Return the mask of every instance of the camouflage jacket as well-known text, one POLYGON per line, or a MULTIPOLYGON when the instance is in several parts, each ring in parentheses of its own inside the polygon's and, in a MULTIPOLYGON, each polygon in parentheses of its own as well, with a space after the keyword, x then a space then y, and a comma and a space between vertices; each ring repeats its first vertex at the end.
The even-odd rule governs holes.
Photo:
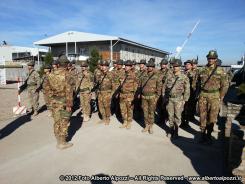
POLYGON ((49 74, 44 74, 42 78, 42 90, 45 95, 50 96, 51 93, 49 92, 51 92, 50 88, 51 87, 47 85, 48 81, 48 75, 51 75, 49 74))
POLYGON ((52 74, 48 75, 47 85, 50 90, 51 96, 53 100, 57 101, 61 101, 62 103, 66 103, 67 108, 68 107, 72 107, 73 103, 73 85, 72 87, 73 80, 69 73, 66 69, 62 68, 58 68, 58 69, 50 73, 52 74))
POLYGON ((168 77, 169 76, 173 75, 172 71, 170 69, 166 68, 167 69, 162 69, 158 70, 159 81, 160 80, 161 80, 163 85, 165 84, 166 80, 168 77))
POLYGON ((99 91, 113 91, 115 90, 113 82, 113 76, 111 72, 107 71, 106 73, 101 73, 101 75, 98 79, 98 83, 100 84, 99 89, 99 91))
POLYGON ((75 90, 76 87, 76 82, 78 74, 77 70, 75 69, 77 68, 73 68, 69 70, 68 71, 71 76, 72 81, 72 85, 75 90))
POLYGON ((97 67, 94 71, 94 82, 97 83, 102 74, 102 71, 98 68, 97 67))
POLYGON ((94 85, 93 80, 94 76, 93 75, 90 71, 86 70, 87 71, 81 72, 79 73, 78 76, 76 83, 78 83, 75 85, 79 88, 80 88, 80 92, 90 92, 94 85), (80 86, 79 85, 80 83, 80 86))
POLYGON ((119 87, 120 83, 120 79, 124 77, 125 75, 125 71, 122 67, 121 69, 114 69, 111 71, 113 78, 113 84, 115 88, 119 87))
POLYGON ((36 89, 40 86, 41 82, 40 76, 39 75, 37 71, 33 70, 31 70, 28 75, 27 78, 28 76, 27 85, 27 89, 36 89))
POLYGON ((228 84, 227 75, 221 67, 217 67, 216 71, 215 72, 208 81, 203 88, 204 83, 207 81, 207 80, 209 76, 212 72, 214 68, 214 66, 210 67, 211 66, 206 66, 201 70, 199 71, 198 82, 200 82, 202 91, 201 90, 201 95, 205 95, 204 93, 213 93, 219 94, 219 98, 223 98, 226 93, 228 88, 228 84))
POLYGON ((138 86, 137 79, 135 72, 131 70, 132 71, 126 72, 125 72, 124 76, 121 76, 120 81, 120 86, 122 83, 121 93, 125 94, 130 93, 135 93, 137 89, 138 86))
POLYGON ((150 72, 146 72, 144 76, 143 75, 140 81, 140 85, 142 89, 142 93, 144 96, 148 96, 155 95, 160 96, 161 94, 162 86, 161 82, 162 83, 161 79, 159 79, 157 71, 154 71, 150 72))
POLYGON ((188 77, 185 74, 181 73, 179 75, 175 75, 175 74, 170 77, 167 78, 165 89, 165 92, 168 92, 170 98, 183 98, 184 101, 188 101, 188 100, 190 96, 190 85, 188 77))
POLYGON ((194 92, 196 89, 196 82, 198 78, 199 73, 199 69, 197 68, 193 68, 192 70, 192 74, 193 78, 192 76, 193 81, 192 79, 192 84, 191 85, 193 86, 191 86, 194 92))

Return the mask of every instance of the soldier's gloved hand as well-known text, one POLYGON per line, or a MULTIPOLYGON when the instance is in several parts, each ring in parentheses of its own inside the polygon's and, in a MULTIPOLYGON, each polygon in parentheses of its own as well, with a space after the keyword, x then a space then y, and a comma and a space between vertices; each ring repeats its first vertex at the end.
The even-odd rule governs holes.
POLYGON ((71 112, 72 110, 72 108, 70 107, 66 107, 66 111, 71 112))

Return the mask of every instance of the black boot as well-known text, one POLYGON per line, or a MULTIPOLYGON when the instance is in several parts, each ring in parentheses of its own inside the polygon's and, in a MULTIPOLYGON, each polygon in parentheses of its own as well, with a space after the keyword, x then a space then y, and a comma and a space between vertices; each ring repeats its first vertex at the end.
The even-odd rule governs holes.
POLYGON ((170 135, 170 139, 173 139, 174 135, 174 127, 170 127, 170 132, 169 130, 170 135))
POLYGON ((212 123, 208 125, 207 126, 207 144, 209 145, 213 144, 213 142, 211 134, 213 131, 214 124, 212 123))
POLYGON ((201 144, 208 142, 207 141, 206 132, 205 134, 206 128, 205 130, 201 130, 201 136, 198 142, 201 144))
POLYGON ((174 139, 175 139, 179 138, 178 131, 178 125, 176 123, 174 126, 174 139))

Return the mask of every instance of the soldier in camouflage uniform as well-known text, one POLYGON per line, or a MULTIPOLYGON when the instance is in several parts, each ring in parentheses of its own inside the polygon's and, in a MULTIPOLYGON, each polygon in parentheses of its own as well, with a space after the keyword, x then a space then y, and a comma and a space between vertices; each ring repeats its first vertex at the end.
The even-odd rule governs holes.
POLYGON ((173 75, 172 75, 167 78, 166 85, 164 88, 165 92, 165 94, 168 98, 167 111, 168 111, 170 130, 171 138, 178 138, 178 126, 180 125, 181 121, 181 114, 183 110, 184 104, 184 103, 188 101, 190 94, 190 86, 188 77, 185 74, 181 73, 181 68, 180 68, 182 64, 181 60, 177 59, 176 58, 173 64, 173 75))
MULTIPOLYGON (((50 97, 51 99, 51 93, 50 93, 51 91, 48 85, 47 84, 48 76, 49 76, 51 72, 51 67, 52 69, 51 65, 45 65, 44 68, 44 74, 42 80, 42 91, 44 96, 44 100, 47 107, 47 110, 50 111, 50 114, 52 110, 51 107, 51 102, 50 97)), ((52 114, 48 115, 51 116, 51 115, 52 114)))
POLYGON ((78 72, 74 65, 75 65, 75 61, 71 62, 69 62, 68 65, 68 67, 67 67, 72 79, 72 82, 73 90, 75 93, 76 87, 76 83, 78 72))
MULTIPOLYGON (((158 72, 159 80, 163 81, 161 83, 161 87, 162 89, 165 84, 166 80, 169 75, 172 75, 172 71, 168 68, 168 60, 166 59, 162 59, 160 65, 161 67, 159 71, 158 72)), ((168 114, 166 109, 166 105, 163 101, 163 96, 161 95, 159 99, 158 99, 157 103, 157 107, 156 109, 157 113, 160 117, 160 121, 164 120, 164 122, 166 122, 168 114)), ((161 90, 161 94, 162 94, 163 90, 162 92, 161 90)))
POLYGON ((190 97, 186 103, 185 103, 183 112, 182 113, 182 118, 181 127, 184 128, 188 128, 189 126, 189 121, 190 121, 194 118, 194 114, 192 106, 194 104, 193 101, 194 99, 195 101, 194 95, 194 91, 192 87, 193 85, 193 75, 192 64, 192 60, 186 60, 188 61, 184 62, 185 67, 185 71, 184 72, 186 76, 187 76, 189 80, 190 92, 190 97))
POLYGON ((102 67, 101 62, 103 61, 99 60, 98 62, 98 66, 97 67, 94 71, 94 83, 96 84, 98 81, 102 74, 102 67))
POLYGON ((143 76, 142 77, 140 84, 142 92, 142 108, 144 113, 144 117, 145 127, 142 131, 142 132, 146 132, 148 131, 151 135, 153 132, 154 117, 155 113, 157 100, 160 96, 161 94, 161 80, 159 80, 158 75, 156 70, 155 72, 155 60, 152 58, 148 61, 147 66, 147 73, 143 76))
POLYGON ((136 91, 138 86, 137 81, 136 75, 132 68, 133 63, 129 60, 125 62, 125 74, 124 76, 120 78, 120 83, 121 87, 120 94, 120 107, 123 121, 123 125, 119 127, 121 128, 125 128, 130 129, 131 127, 133 116, 133 106, 132 102, 134 99, 134 94, 136 91))
POLYGON ((53 71, 57 70, 59 62, 58 60, 54 60, 52 63, 52 71, 53 71))
POLYGON ((34 116, 38 115, 39 101, 39 91, 37 90, 40 86, 41 82, 40 77, 37 71, 34 70, 34 67, 35 63, 36 62, 32 61, 28 63, 28 71, 29 71, 28 75, 27 86, 28 96, 30 107, 30 109, 31 113, 34 109, 34 116))
POLYGON ((109 62, 107 61, 102 61, 101 63, 102 69, 102 73, 99 79, 98 80, 99 85, 98 94, 98 100, 99 110, 102 116, 102 121, 105 125, 109 125, 110 121, 111 112, 110 109, 112 92, 114 91, 113 84, 113 77, 112 73, 108 71, 109 67, 109 62))
POLYGON ((200 141, 198 142, 203 143, 212 144, 211 134, 213 130, 214 125, 217 121, 217 117, 219 112, 221 102, 222 102, 225 94, 226 94, 228 87, 228 83, 226 74, 222 68, 217 66, 217 63, 216 63, 218 56, 217 52, 213 50, 210 50, 207 56, 208 63, 203 69, 199 71, 198 82, 200 82, 201 90, 198 103, 199 104, 200 120, 200 127, 202 135, 200 141), (209 80, 208 79, 211 74, 214 70, 215 71, 209 80))
POLYGON ((48 76, 47 85, 50 90, 51 95, 52 115, 54 119, 54 133, 57 140, 57 148, 59 149, 63 149, 71 147, 73 145, 72 143, 68 143, 66 140, 68 133, 69 122, 71 115, 71 111, 73 103, 73 92, 72 79, 67 69, 67 65, 69 61, 65 55, 63 55, 59 57, 59 62, 57 70, 55 70, 48 76))
POLYGON ((75 85, 79 88, 80 94, 80 107, 82 110, 83 117, 83 121, 85 122, 90 120, 91 108, 90 101, 91 103, 91 90, 93 87, 93 75, 88 69, 88 63, 84 61, 82 61, 81 64, 81 71, 78 75, 77 84, 75 85))
MULTIPOLYGON (((143 59, 137 64, 139 64, 139 68, 140 69, 136 70, 137 83, 140 84, 140 82, 143 76, 147 74, 146 62, 147 61, 143 59)), ((143 114, 143 109, 142 111, 141 105, 142 103, 141 98, 135 98, 134 101, 134 118, 138 120, 139 119, 141 118, 143 114)), ((140 91, 140 86, 138 86, 137 92, 140 91)))

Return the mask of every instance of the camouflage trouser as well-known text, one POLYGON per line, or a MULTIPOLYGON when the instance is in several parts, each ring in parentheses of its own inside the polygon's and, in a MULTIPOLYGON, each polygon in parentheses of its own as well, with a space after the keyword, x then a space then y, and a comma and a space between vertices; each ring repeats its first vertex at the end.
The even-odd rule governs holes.
POLYGON ((68 134, 69 121, 70 119, 71 113, 67 112, 66 109, 66 104, 64 99, 56 100, 57 99, 52 99, 52 116, 54 119, 54 133, 56 137, 61 138, 66 138, 68 134))
POLYGON ((51 110, 50 97, 48 95, 48 93, 47 95, 44 91, 43 94, 44 100, 48 110, 51 110))
POLYGON ((173 124, 178 125, 181 123, 181 116, 183 109, 184 104, 183 97, 178 97, 180 98, 169 98, 169 101, 166 108, 167 108, 169 119, 169 123, 170 127, 172 127, 175 125, 173 124))
POLYGON ((91 112, 91 104, 90 106, 91 98, 91 93, 80 93, 80 106, 82 109, 82 111, 83 115, 90 116, 91 112))
POLYGON ((39 107, 39 93, 34 91, 37 89, 35 88, 28 88, 28 93, 29 105, 30 109, 34 109, 32 110, 37 111, 39 107))
POLYGON ((142 107, 144 115, 144 119, 145 125, 153 125, 154 121, 155 110, 156 108, 157 99, 155 95, 151 96, 146 96, 142 95, 142 107))
POLYGON ((111 92, 98 92, 98 100, 99 110, 102 116, 102 119, 109 119, 111 115, 110 107, 111 105, 111 92))
POLYGON ((134 94, 130 93, 132 94, 122 94, 121 92, 120 97, 120 107, 123 120, 123 121, 132 122, 133 114, 133 106, 132 102, 134 98, 134 94))
POLYGON ((217 118, 219 111, 220 105, 220 101, 219 94, 211 93, 204 93, 206 94, 201 94, 198 102, 199 106, 198 106, 200 114, 200 127, 202 131, 204 131, 206 127, 207 124, 215 123, 217 122, 217 118))

